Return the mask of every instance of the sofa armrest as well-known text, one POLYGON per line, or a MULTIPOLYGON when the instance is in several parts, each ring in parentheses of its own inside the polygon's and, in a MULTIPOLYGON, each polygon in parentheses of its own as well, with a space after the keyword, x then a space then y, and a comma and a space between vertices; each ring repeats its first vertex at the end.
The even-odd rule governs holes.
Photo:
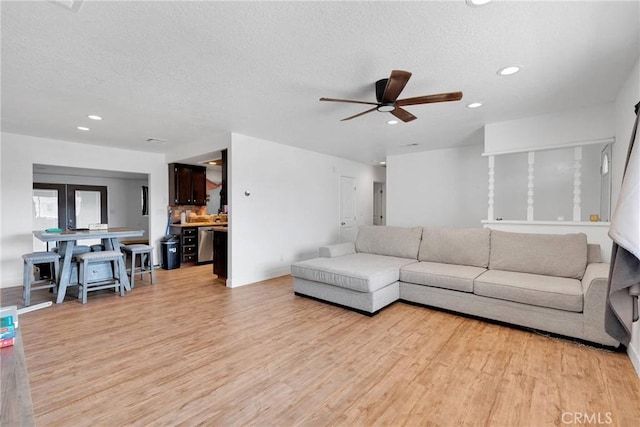
POLYGON ((609 279, 609 264, 602 262, 593 262, 588 264, 587 263, 587 268, 584 273, 584 276, 582 276, 582 291, 586 297, 589 292, 593 292, 591 288, 597 286, 602 283, 606 285, 609 279))
POLYGON ((606 304, 608 287, 609 263, 589 263, 582 280, 582 284, 584 299, 583 316, 584 314, 584 330, 586 339, 608 345, 616 346, 620 344, 606 333, 604 327, 605 310, 606 304))
POLYGON ((605 289, 608 281, 609 269, 609 263, 588 263, 585 273, 582 279, 582 286, 585 299, 590 294, 597 293, 596 287, 604 285, 605 289))
POLYGON ((332 258, 351 254, 355 254, 355 246, 353 242, 349 243, 344 243, 325 246, 319 248, 319 253, 320 257, 332 258))

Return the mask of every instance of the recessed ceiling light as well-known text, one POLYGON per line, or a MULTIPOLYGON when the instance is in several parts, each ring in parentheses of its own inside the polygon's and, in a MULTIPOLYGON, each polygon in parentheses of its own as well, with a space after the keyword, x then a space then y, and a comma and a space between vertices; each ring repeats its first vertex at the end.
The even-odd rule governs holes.
POLYGON ((398 121, 396 120, 391 120, 387 121, 387 124, 392 125, 394 125, 398 123, 398 121))
POLYGON ((482 103, 480 102, 474 102, 467 105, 468 108, 477 108, 482 106, 482 103))
POLYGON ((52 3, 56 4, 72 11, 73 12, 77 12, 80 8, 81 7, 84 0, 47 0, 52 3))
POLYGON ((96 115, 89 115, 87 116, 89 119, 96 120, 101 120, 104 119, 100 116, 96 115))
POLYGON ((511 75, 516 73, 520 71, 520 67, 516 66, 510 66, 499 69, 496 73, 503 76, 511 75))
POLYGON ((80 130, 85 131, 89 131, 90 129, 90 128, 82 126, 77 126, 77 129, 80 130))
POLYGON ((468 6, 475 7, 484 5, 492 1, 490 0, 466 0, 466 3, 468 6))

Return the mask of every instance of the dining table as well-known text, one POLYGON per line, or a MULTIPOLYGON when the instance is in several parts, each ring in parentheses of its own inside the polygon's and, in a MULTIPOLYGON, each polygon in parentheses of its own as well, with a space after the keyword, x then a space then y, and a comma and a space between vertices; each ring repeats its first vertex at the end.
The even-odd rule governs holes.
MULTIPOLYGON (((66 290, 70 283, 71 277, 73 248, 77 245, 77 241, 89 239, 101 239, 104 249, 108 251, 120 251, 119 238, 139 237, 144 235, 144 231, 135 229, 118 227, 98 230, 81 229, 56 231, 38 230, 33 231, 33 235, 38 239, 46 243, 51 242, 56 242, 58 246, 58 252, 63 258, 62 269, 61 267, 56 303, 63 303, 66 294, 66 290)), ((124 286, 127 291, 131 290, 123 257, 118 263, 118 272, 120 283, 124 286)))

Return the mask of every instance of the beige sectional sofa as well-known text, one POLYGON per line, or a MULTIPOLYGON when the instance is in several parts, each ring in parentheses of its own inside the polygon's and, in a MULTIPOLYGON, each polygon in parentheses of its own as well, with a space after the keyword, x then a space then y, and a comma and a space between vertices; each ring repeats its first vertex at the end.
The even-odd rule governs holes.
POLYGON ((609 346, 620 344, 604 332, 604 312, 609 264, 601 263, 599 245, 588 245, 585 234, 558 235, 513 233, 484 229, 452 229, 429 227, 364 226, 360 228, 356 242, 320 247, 320 257, 295 263, 291 268, 295 293, 340 305, 368 314, 373 314, 397 300, 450 310, 466 314, 550 332, 609 346))

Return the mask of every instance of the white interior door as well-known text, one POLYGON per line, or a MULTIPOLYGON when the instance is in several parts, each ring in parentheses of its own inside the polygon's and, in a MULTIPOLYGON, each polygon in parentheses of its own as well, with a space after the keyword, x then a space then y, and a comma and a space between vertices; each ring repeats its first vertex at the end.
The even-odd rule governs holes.
POLYGON ((386 216, 385 211, 386 205, 385 198, 385 194, 384 190, 385 184, 380 182, 374 182, 373 197, 373 225, 385 225, 386 221, 386 216))
POLYGON ((342 176, 340 178, 340 242, 354 242, 357 234, 356 219, 356 191, 355 178, 342 176))

